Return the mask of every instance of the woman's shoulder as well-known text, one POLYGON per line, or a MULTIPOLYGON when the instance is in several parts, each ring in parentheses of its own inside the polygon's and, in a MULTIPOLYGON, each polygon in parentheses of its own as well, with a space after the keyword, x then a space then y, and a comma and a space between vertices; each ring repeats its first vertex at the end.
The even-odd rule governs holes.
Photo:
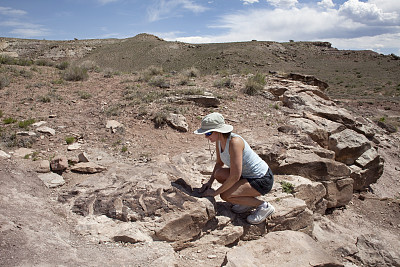
POLYGON ((232 136, 230 142, 229 141, 230 145, 231 146, 244 146, 244 142, 243 138, 242 138, 238 135, 234 135, 236 136, 232 136))

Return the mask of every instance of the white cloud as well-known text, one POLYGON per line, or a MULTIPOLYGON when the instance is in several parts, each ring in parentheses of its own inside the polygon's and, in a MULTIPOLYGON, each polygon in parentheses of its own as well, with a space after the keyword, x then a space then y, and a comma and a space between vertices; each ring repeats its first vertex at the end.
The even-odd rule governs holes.
POLYGON ((396 0, 369 0, 368 3, 373 4, 380 8, 381 9, 385 12, 397 12, 398 15, 400 12, 400 1, 396 0))
MULTIPOLYGON (((204 43, 246 41, 252 40, 281 41, 295 40, 300 41, 327 41, 332 42, 333 46, 342 49, 371 49, 378 52, 400 51, 400 24, 396 22, 396 13, 386 12, 375 4, 351 0, 336 8, 331 0, 323 0, 311 5, 304 5, 300 8, 294 7, 287 9, 278 8, 274 9, 255 9, 222 16, 218 24, 211 27, 226 31, 221 35, 205 35, 183 36, 179 33, 162 38, 169 40, 176 40, 191 43, 204 43), (322 7, 326 8, 321 12, 322 7)), ((384 0, 370 0, 375 2, 384 0)))
POLYGON ((273 6, 275 7, 282 8, 287 8, 294 7, 298 2, 298 0, 265 0, 273 6))
POLYGON ((20 37, 25 38, 29 38, 34 37, 43 36, 47 35, 47 31, 42 30, 44 29, 36 28, 38 29, 30 28, 16 28, 18 29, 13 29, 10 33, 18 35, 20 37))
POLYGON ((181 9, 190 11, 194 13, 200 13, 206 11, 207 9, 206 7, 199 5, 195 3, 191 0, 156 0, 154 5, 151 5, 148 9, 148 17, 150 21, 155 21, 167 18, 176 16, 181 9))
POLYGON ((388 54, 388 51, 396 51, 394 52, 396 55, 400 55, 400 33, 396 33, 394 34, 384 34, 373 36, 367 36, 355 38, 338 39, 334 38, 329 40, 333 45, 335 47, 342 49, 367 50, 373 50, 380 53, 388 54))
POLYGON ((48 35, 49 32, 50 31, 41 25, 15 20, 7 20, 9 21, 4 21, 0 22, 0 27, 3 27, 10 28, 8 32, 13 35, 18 36, 16 37, 20 38, 42 37, 48 35))
POLYGON ((15 9, 8 7, 1 7, 0 5, 0 14, 8 16, 18 16, 25 15, 26 13, 26 11, 22 10, 15 9))
POLYGON ((99 3, 103 5, 114 2, 117 2, 119 0, 97 0, 99 3))
POLYGON ((330 8, 332 8, 336 5, 331 1, 333 0, 321 0, 321 1, 317 3, 317 5, 325 9, 330 8))
POLYGON ((249 40, 255 39, 262 40, 289 41, 289 39, 300 40, 312 40, 324 37, 336 29, 343 30, 343 26, 337 26, 341 23, 336 10, 332 10, 325 12, 321 12, 318 10, 305 7, 300 9, 294 8, 289 10, 279 9, 272 10, 266 9, 259 9, 244 13, 240 13, 223 16, 219 28, 226 28, 229 32, 223 36, 219 36, 218 39, 225 39, 221 41, 228 41, 232 38, 232 41, 249 40))
POLYGON ((386 24, 397 25, 399 22, 399 15, 394 12, 390 12, 386 13, 375 4, 361 2, 358 0, 350 0, 342 4, 339 9, 339 14, 351 19, 356 22, 359 22, 365 24, 375 24, 373 25, 382 24, 386 24))
POLYGON ((245 5, 250 4, 257 3, 260 1, 258 0, 242 0, 240 1, 244 2, 245 5))

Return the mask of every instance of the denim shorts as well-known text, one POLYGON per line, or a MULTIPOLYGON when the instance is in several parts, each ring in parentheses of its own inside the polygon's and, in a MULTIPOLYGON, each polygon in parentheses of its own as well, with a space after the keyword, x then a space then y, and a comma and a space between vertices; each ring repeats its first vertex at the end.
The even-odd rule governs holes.
POLYGON ((271 191, 272 187, 273 187, 274 177, 272 172, 270 168, 269 168, 267 172, 263 177, 257 178, 246 178, 250 185, 255 189, 262 195, 264 195, 271 191))

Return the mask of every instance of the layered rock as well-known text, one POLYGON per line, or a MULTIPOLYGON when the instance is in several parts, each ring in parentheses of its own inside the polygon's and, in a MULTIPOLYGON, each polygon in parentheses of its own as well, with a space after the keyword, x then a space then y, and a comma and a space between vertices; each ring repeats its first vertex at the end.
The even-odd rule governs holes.
POLYGON ((227 253, 225 266, 229 267, 240 266, 268 266, 273 267, 290 266, 333 266, 335 267, 344 266, 332 257, 325 251, 321 249, 317 242, 315 241, 309 236, 303 233, 294 231, 281 231, 268 234, 265 237, 253 242, 238 246, 227 253))

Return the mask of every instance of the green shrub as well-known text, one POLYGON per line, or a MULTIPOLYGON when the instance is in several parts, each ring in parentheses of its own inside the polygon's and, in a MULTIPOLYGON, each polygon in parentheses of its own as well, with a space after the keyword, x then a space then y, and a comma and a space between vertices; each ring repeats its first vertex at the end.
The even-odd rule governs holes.
POLYGON ((8 56, 4 55, 0 55, 0 64, 11 65, 29 66, 33 64, 33 61, 29 59, 19 58, 15 58, 8 56))
POLYGON ((25 78, 30 79, 33 77, 33 73, 29 71, 25 70, 21 70, 18 72, 14 74, 17 76, 19 75, 25 78))
POLYGON ((65 136, 65 140, 68 145, 69 145, 75 142, 76 141, 75 137, 71 136, 67 136, 66 138, 65 136))
POLYGON ((139 79, 139 81, 144 81, 148 82, 153 76, 162 75, 164 72, 162 68, 161 67, 151 66, 141 72, 139 79))
POLYGON ((200 76, 200 72, 197 68, 193 67, 189 68, 191 69, 183 70, 182 72, 183 76, 190 77, 198 77, 200 76))
POLYGON ((21 128, 28 129, 28 128, 31 124, 35 123, 35 119, 30 119, 22 121, 21 120, 18 124, 18 127, 21 128))
POLYGON ((294 192, 294 185, 288 182, 284 181, 280 182, 282 187, 282 191, 286 193, 291 194, 294 192))
POLYGON ((40 102, 45 103, 50 103, 51 101, 51 99, 49 95, 44 95, 46 96, 41 96, 39 99, 40 102))
POLYGON ((56 65, 56 69, 57 68, 61 70, 64 70, 68 68, 69 66, 69 62, 65 61, 63 61, 56 65))
POLYGON ((92 97, 93 96, 89 93, 85 91, 78 91, 78 95, 79 95, 81 99, 88 99, 92 97))
POLYGON ((170 87, 169 82, 166 81, 165 77, 157 75, 158 76, 154 76, 149 80, 148 84, 152 86, 156 86, 160 88, 168 88, 170 87))
POLYGON ((88 71, 90 71, 99 72, 100 70, 99 66, 93 61, 87 60, 85 61, 83 61, 80 65, 79 63, 79 67, 86 69, 88 71))
POLYGON ((216 81, 214 81, 214 87, 221 88, 225 87, 228 88, 232 88, 233 86, 233 85, 230 78, 224 78, 220 79, 216 81))
POLYGON ((6 118, 2 121, 6 124, 11 124, 17 122, 17 120, 11 117, 7 117, 9 118, 6 118))
POLYGON ((64 83, 64 80, 62 79, 57 79, 59 80, 54 80, 50 82, 55 85, 60 85, 64 83))
POLYGON ((158 112, 154 115, 153 120, 154 123, 156 128, 159 128, 163 126, 167 123, 167 114, 164 112, 158 112))
POLYGON ((66 69, 63 74, 63 78, 68 81, 83 81, 88 79, 88 76, 87 69, 83 67, 77 66, 73 66, 66 69))
POLYGON ((2 89, 6 87, 10 84, 10 82, 7 76, 5 75, 0 75, 0 89, 2 89))
POLYGON ((105 111, 106 116, 116 116, 120 115, 120 105, 115 105, 111 106, 107 109, 105 111))
POLYGON ((245 94, 252 95, 256 95, 261 91, 262 91, 266 83, 265 78, 266 77, 262 74, 258 73, 256 75, 252 76, 247 79, 244 91, 245 94))
POLYGON ((36 64, 34 65, 43 66, 53 66, 54 64, 54 63, 45 59, 39 59, 34 62, 36 64))
POLYGON ((3 112, 4 111, 0 110, 0 119, 3 115, 3 112))

